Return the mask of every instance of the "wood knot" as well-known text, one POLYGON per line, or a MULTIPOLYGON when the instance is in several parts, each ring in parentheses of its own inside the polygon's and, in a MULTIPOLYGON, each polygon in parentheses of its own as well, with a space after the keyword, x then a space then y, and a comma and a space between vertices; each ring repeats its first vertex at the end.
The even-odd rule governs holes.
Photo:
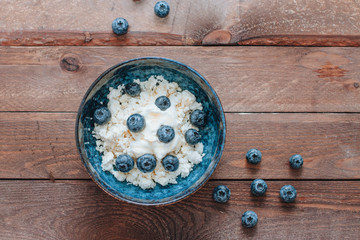
POLYGON ((84 37, 84 42, 86 43, 91 42, 93 38, 92 38, 90 33, 89 32, 85 32, 84 35, 85 39, 84 37))
POLYGON ((216 45, 229 44, 231 39, 231 35, 229 31, 225 30, 216 30, 209 33, 203 38, 202 43, 204 45, 216 45))
POLYGON ((323 78, 340 78, 344 76, 347 71, 348 70, 341 69, 340 67, 336 66, 329 62, 326 62, 326 64, 321 66, 321 68, 317 70, 314 71, 318 73, 318 77, 323 78))
POLYGON ((63 70, 71 72, 75 72, 79 71, 81 67, 81 63, 79 57, 75 55, 66 55, 62 57, 60 61, 60 66, 63 70))
POLYGON ((55 178, 52 173, 53 172, 49 172, 49 180, 53 183, 55 183, 55 178))
POLYGON ((355 88, 359 88, 359 84, 360 83, 356 82, 353 84, 355 88))

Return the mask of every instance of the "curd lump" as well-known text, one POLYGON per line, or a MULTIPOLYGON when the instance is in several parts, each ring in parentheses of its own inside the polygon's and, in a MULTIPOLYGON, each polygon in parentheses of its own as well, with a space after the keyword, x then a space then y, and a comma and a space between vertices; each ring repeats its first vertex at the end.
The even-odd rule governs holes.
POLYGON ((203 145, 201 142, 195 145, 189 145, 185 140, 185 132, 191 128, 198 130, 198 128, 192 125, 189 120, 191 112, 197 109, 202 110, 202 105, 196 101, 196 97, 187 90, 182 91, 178 84, 173 82, 169 82, 161 76, 151 76, 147 81, 141 82, 138 79, 133 81, 141 85, 141 94, 136 97, 132 97, 124 93, 124 85, 120 85, 117 89, 109 87, 110 92, 107 97, 109 101, 107 106, 111 113, 111 118, 108 123, 101 125, 95 124, 93 135, 96 139, 97 150, 103 154, 102 161, 102 169, 111 173, 120 181, 126 181, 143 189, 155 188, 157 182, 163 186, 170 184, 177 184, 176 178, 180 175, 184 178, 188 176, 194 165, 202 162, 203 152, 203 145), (115 170, 115 161, 118 155, 123 154, 128 154, 134 159, 135 163, 137 158, 146 153, 153 154, 157 161, 155 171, 148 173, 143 173, 135 165, 133 169, 126 173, 115 170), (136 113, 141 114, 145 119, 145 127, 140 133, 129 132, 126 122, 129 116, 136 113), (164 143, 160 142, 157 136, 157 131, 161 125, 167 125, 172 127, 175 131, 175 136, 173 140, 168 143, 164 143), (174 172, 165 171, 161 161, 167 155, 175 155, 179 160, 179 168, 174 172), (155 104, 155 100, 161 96, 165 96, 169 98, 171 102, 171 106, 164 111, 160 110, 155 104))

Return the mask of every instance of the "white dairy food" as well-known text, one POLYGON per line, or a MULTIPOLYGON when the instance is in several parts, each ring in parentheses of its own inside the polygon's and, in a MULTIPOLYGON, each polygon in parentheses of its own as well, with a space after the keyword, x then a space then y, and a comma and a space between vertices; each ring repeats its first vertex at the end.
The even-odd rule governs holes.
POLYGON ((144 189, 153 188, 158 183, 164 186, 170 183, 177 184, 176 176, 187 177, 194 166, 202 161, 203 153, 203 144, 199 143, 194 146, 188 144, 185 140, 185 133, 188 129, 193 128, 198 130, 195 126, 191 125, 189 120, 191 111, 198 109, 202 110, 202 105, 196 101, 195 95, 186 90, 182 91, 177 83, 171 83, 167 81, 161 76, 152 76, 146 81, 134 80, 134 82, 139 83, 141 87, 141 94, 137 97, 132 97, 126 94, 121 94, 125 86, 121 85, 116 89, 110 88, 110 92, 107 97, 109 100, 108 107, 111 112, 111 119, 107 124, 101 125, 95 124, 93 134, 96 139, 97 150, 103 154, 102 165, 102 170, 111 172, 119 181, 126 181, 144 189), (146 153, 153 154, 156 158, 157 162, 155 170, 149 173, 144 173, 137 169, 136 164, 132 170, 127 173, 120 172, 113 169, 116 157, 121 154, 128 154, 136 161, 137 158, 146 153), (146 124, 144 129, 138 133, 134 133, 129 131, 126 124, 127 119, 131 114, 140 113, 145 119, 146 124), (175 131, 175 136, 173 140, 168 143, 163 143, 158 140, 157 131, 161 125, 167 125, 172 127, 175 131), (168 154, 176 156, 179 160, 179 168, 174 172, 167 172, 162 165, 161 160, 168 154), (155 104, 155 100, 161 96, 167 96, 171 102, 171 107, 164 111, 160 110, 155 104))

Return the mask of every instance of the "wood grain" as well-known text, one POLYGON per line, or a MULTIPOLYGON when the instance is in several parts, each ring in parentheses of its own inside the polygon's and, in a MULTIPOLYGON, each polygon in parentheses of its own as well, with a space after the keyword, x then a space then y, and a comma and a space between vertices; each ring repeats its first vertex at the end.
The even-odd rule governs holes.
MULTIPOLYGON (((331 47, 335 46, 342 47, 350 46, 355 47, 360 47, 360 39, 356 36, 329 36, 307 35, 302 35, 300 36, 270 36, 256 37, 244 40, 238 43, 239 45, 248 46, 306 46, 331 47)), ((202 45, 206 45, 204 42, 204 40, 202 45)))
POLYGON ((268 190, 265 197, 256 198, 251 196, 249 190, 250 181, 240 182, 210 182, 191 197, 173 205, 162 207, 143 207, 130 205, 114 199, 103 192, 92 181, 58 181, 54 183, 43 181, 0 181, 0 188, 1 203, 0 208, 0 230, 3 239, 120 239, 241 239, 245 238, 256 239, 357 239, 360 234, 360 182, 306 182, 276 182, 268 181, 268 190), (231 190, 231 200, 226 204, 220 204, 213 201, 211 196, 212 190, 217 184, 226 184, 231 190), (291 184, 297 189, 298 195, 296 203, 290 204, 281 203, 279 199, 279 189, 285 184, 291 184), (259 220, 257 226, 252 229, 246 229, 241 226, 241 215, 247 210, 253 210, 258 214, 259 220))
POLYGON ((2 174, 0 174, 0 178, 89 178, 89 176, 84 168, 79 155, 76 149, 75 136, 75 120, 76 114, 68 113, 59 113, 55 114, 41 113, 0 113, 0 134, 2 137, 0 141, 0 165, 2 169, 2 174))
POLYGON ((325 179, 360 178, 360 114, 243 114, 227 114, 227 140, 223 157, 219 166, 213 178, 219 178, 244 179, 248 178, 295 179, 325 179), (257 148, 263 153, 262 162, 258 165, 248 164, 245 160, 245 153, 252 148, 257 148), (294 170, 289 167, 289 158, 295 154, 301 154, 304 159, 304 166, 299 170, 294 170))
POLYGON ((162 19, 155 16, 153 9, 156 0, 146 1, 88 1, 84 0, 62 1, 58 0, 30 1, 25 3, 19 0, 1 0, 0 5, 2 12, 0 19, 0 45, 25 45, 29 46, 42 45, 188 45, 246 44, 265 45, 307 45, 314 46, 325 43, 331 46, 360 46, 360 7, 358 1, 338 0, 316 0, 298 1, 276 0, 270 2, 265 0, 230 0, 223 2, 215 0, 168 0, 171 8, 170 13, 166 18, 162 19), (111 26, 112 21, 119 16, 127 19, 130 26, 128 35, 119 37, 112 33, 111 26))
POLYGON ((157 56, 170 58, 180 61, 198 70, 211 84, 219 96, 226 111, 231 112, 360 112, 360 68, 360 48, 350 48, 254 47, 113 47, 0 47, 0 103, 0 111, 76 111, 84 94, 93 81, 104 71, 114 64, 136 57, 151 56, 157 56))
MULTIPOLYGON (((17 31, 15 32, 0 32, 0 46, 144 46, 161 45, 165 46, 168 45, 175 46, 184 45, 184 41, 183 36, 169 33, 143 32, 130 32, 125 35, 119 36, 109 32, 99 32, 77 31, 66 32, 56 31, 17 31)), ((349 44, 356 46, 357 42, 360 42, 356 40, 351 40, 349 44)))
MULTIPOLYGON (((240 114, 228 113, 226 117, 228 130, 224 153, 219 165, 213 176, 216 179, 251 179, 257 177, 269 179, 360 179, 360 114, 240 114), (245 157, 246 151, 255 147, 262 151, 263 157, 261 164, 255 166, 247 164, 245 157), (301 154, 304 158, 305 163, 301 170, 291 170, 287 160, 294 154, 301 154)), ((48 179, 89 178, 83 166, 75 146, 74 128, 75 114, 71 113, 0 113, 0 172, 0 178, 43 178, 48 179)))

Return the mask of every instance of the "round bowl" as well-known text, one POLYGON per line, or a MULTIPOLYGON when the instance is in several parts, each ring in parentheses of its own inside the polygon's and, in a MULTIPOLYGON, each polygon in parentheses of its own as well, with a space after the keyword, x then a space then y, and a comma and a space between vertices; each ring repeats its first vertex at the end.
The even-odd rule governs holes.
POLYGON ((76 123, 76 139, 77 147, 83 162, 86 168, 94 182, 107 193, 116 198, 128 202, 141 205, 161 205, 174 203, 188 196, 200 188, 209 178, 215 169, 221 157, 223 151, 225 140, 226 128, 224 112, 219 99, 209 83, 198 73, 193 69, 182 63, 169 59, 154 57, 147 57, 129 60, 114 66, 102 73, 89 88, 84 97, 79 108, 76 123), (207 112, 208 120, 206 127, 200 130, 205 155, 202 162, 194 166, 188 177, 184 178, 178 177, 177 179, 178 183, 165 186, 156 183, 156 188, 144 190, 125 181, 121 182, 116 179, 111 173, 103 171, 101 167, 102 156, 96 149, 96 140, 92 134, 94 128, 93 115, 95 110, 102 106, 106 106, 108 102, 107 96, 109 92, 109 87, 116 87, 121 84, 126 84, 133 81, 133 79, 147 80, 151 75, 161 75, 170 82, 177 82, 182 89, 187 90, 196 96, 198 102, 201 102, 205 111, 207 112))

